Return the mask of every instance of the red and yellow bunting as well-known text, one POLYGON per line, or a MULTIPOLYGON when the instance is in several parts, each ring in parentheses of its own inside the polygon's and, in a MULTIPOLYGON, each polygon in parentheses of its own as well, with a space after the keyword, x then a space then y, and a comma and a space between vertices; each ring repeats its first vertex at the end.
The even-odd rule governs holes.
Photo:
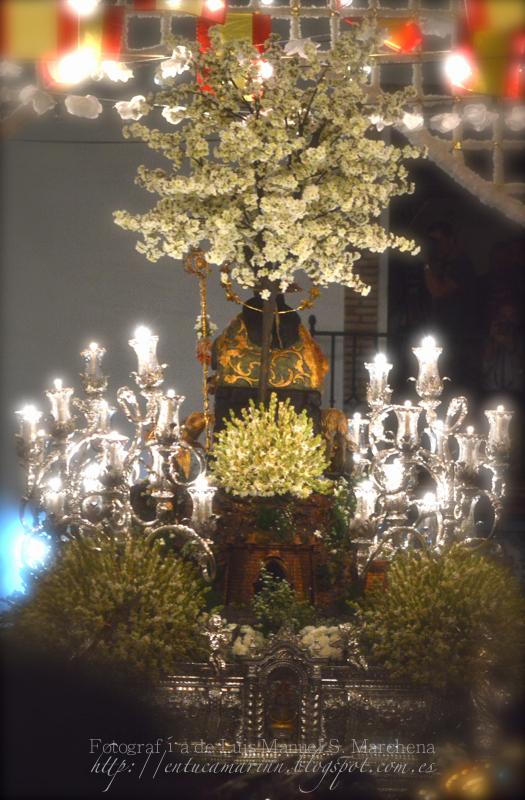
MULTIPOLYGON (((264 49, 264 45, 271 33, 272 27, 271 17, 265 14, 253 13, 228 13, 224 24, 220 26, 220 33, 222 41, 246 41, 252 43, 261 53, 264 49)), ((197 24, 197 40, 203 50, 209 49, 210 45, 209 30, 215 23, 200 20, 197 24)))
POLYGON ((465 37, 471 52, 476 68, 473 81, 468 87, 471 91, 491 95, 518 98, 525 96, 525 4, 520 0, 466 0, 466 24, 465 37))
POLYGON ((124 7, 102 6, 100 12, 90 18, 81 18, 74 14, 62 0, 1 0, 0 7, 1 18, 0 23, 2 34, 0 42, 2 57, 23 60, 52 59, 80 47, 88 47, 106 58, 117 58, 121 50, 124 15, 124 7))
POLYGON ((224 23, 227 12, 227 5, 226 0, 178 0, 178 2, 173 2, 173 0, 134 0, 133 5, 133 10, 144 11, 169 11, 185 13, 194 16, 220 24, 224 23))

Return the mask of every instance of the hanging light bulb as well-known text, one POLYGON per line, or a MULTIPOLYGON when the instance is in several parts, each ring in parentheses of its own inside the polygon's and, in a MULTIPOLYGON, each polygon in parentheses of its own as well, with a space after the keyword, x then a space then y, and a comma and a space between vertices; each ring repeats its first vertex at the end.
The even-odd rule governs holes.
POLYGON ((225 0, 205 0, 205 5, 209 12, 216 12, 224 9, 225 5, 225 0))
POLYGON ((263 6, 269 6, 273 4, 274 0, 260 0, 260 4, 263 6))
POLYGON ((471 60, 465 52, 453 52, 446 57, 443 63, 443 71, 445 77, 452 87, 465 89, 474 72, 473 66, 471 60))
POLYGON ((66 0, 66 3, 69 9, 80 17, 86 17, 92 15, 96 10, 100 0, 66 0))
POLYGON ((97 53, 93 48, 87 47, 81 47, 64 55, 57 61, 48 64, 48 69, 51 77, 55 83, 66 85, 73 85, 78 84, 90 78, 93 74, 97 72, 99 66, 97 53))
POLYGON ((257 65, 260 77, 264 80, 264 79, 268 79, 272 77, 274 73, 274 69, 272 64, 268 61, 260 60, 257 65))

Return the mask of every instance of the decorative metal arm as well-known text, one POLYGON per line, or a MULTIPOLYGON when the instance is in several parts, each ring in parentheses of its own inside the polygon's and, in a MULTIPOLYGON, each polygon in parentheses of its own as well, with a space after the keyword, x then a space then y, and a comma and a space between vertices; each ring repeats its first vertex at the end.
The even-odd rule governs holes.
POLYGON ((464 396, 454 397, 449 403, 443 419, 438 419, 437 410, 446 379, 439 376, 438 360, 442 351, 429 336, 413 351, 419 363, 418 377, 413 379, 419 400, 415 406, 410 400, 400 405, 392 404, 388 375, 391 366, 382 353, 373 362, 365 364, 370 377, 367 395, 370 411, 368 416, 355 415, 349 421, 349 443, 354 452, 357 503, 356 517, 350 525, 356 546, 358 570, 364 578, 374 559, 408 547, 429 548, 439 551, 448 544, 460 542, 473 546, 492 537, 500 517, 510 445, 509 426, 512 415, 501 406, 485 412, 489 422, 489 436, 479 436, 471 426, 463 427, 468 413, 468 402, 464 396), (481 500, 490 509, 484 521, 475 519, 481 511, 481 500))
POLYGON ((118 535, 132 527, 150 537, 168 533, 192 542, 196 549, 198 562, 207 580, 213 580, 215 565, 209 541, 201 535, 211 515, 211 499, 215 490, 206 481, 204 456, 181 439, 178 412, 184 399, 172 390, 162 391, 165 365, 158 364, 156 355, 157 337, 144 328, 139 328, 130 344, 138 356, 138 370, 134 375, 139 394, 126 385, 117 390, 117 404, 134 430, 132 437, 121 435, 112 426, 111 418, 115 411, 104 396, 108 378, 101 373, 101 360, 106 350, 93 343, 81 353, 86 368, 81 375, 84 398, 73 397, 73 390, 57 380, 47 394, 51 407, 51 414, 40 429, 41 413, 31 405, 20 411, 21 427, 17 440, 19 457, 26 472, 26 488, 21 507, 21 517, 27 530, 34 534, 52 536, 57 542, 101 529, 110 535, 118 535), (180 523, 175 510, 177 497, 192 497, 194 512, 191 525, 180 523), (141 486, 147 494, 146 508, 136 508, 141 486), (71 407, 80 413, 78 417, 72 417, 71 407))

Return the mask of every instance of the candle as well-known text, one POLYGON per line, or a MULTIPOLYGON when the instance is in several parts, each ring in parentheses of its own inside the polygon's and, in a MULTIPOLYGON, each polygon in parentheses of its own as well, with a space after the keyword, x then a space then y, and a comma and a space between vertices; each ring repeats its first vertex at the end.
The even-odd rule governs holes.
POLYGON ((390 402, 391 389, 388 385, 388 374, 392 367, 392 363, 388 363, 384 353, 377 353, 373 362, 365 363, 365 367, 369 374, 369 384, 367 388, 367 400, 370 405, 376 405, 390 402))
POLYGON ((394 493, 400 490, 403 479, 403 465, 399 458, 389 463, 384 464, 382 468, 383 470, 386 491, 389 493, 394 493))
POLYGON ((98 433, 107 433, 110 428, 110 424, 111 416, 114 411, 106 400, 101 398, 92 401, 92 405, 90 410, 91 416, 90 425, 90 429, 98 433))
POLYGON ((104 455, 105 453, 104 463, 105 469, 110 472, 120 475, 123 471, 127 454, 124 444, 128 441, 128 437, 120 434, 116 431, 112 431, 103 441, 104 455))
POLYGON ((418 424, 421 410, 418 406, 413 406, 410 400, 406 400, 403 406, 395 406, 394 409, 398 424, 396 437, 396 441, 399 447, 406 446, 413 446, 417 445, 418 439, 418 424))
POLYGON ((27 445, 34 443, 38 434, 38 424, 42 415, 40 411, 33 405, 27 405, 15 413, 20 417, 20 435, 24 443, 27 445))
POLYGON ((458 461, 470 469, 474 469, 478 466, 479 460, 479 452, 482 440, 480 436, 476 435, 473 426, 467 426, 465 433, 456 434, 459 450, 458 457, 458 461))
POLYGON ((420 507, 421 513, 431 513, 437 511, 438 507, 438 502, 435 493, 431 492, 425 493, 420 502, 420 507))
POLYGON ((206 523, 212 515, 212 503, 216 488, 210 485, 206 476, 202 474, 188 487, 188 491, 192 499, 192 522, 196 525, 201 525, 206 523))
POLYGON ((95 493, 100 492, 101 488, 100 478, 102 470, 102 465, 98 462, 91 462, 83 469, 83 483, 86 494, 95 493))
POLYGON ((179 425, 179 408, 184 398, 175 394, 175 390, 171 389, 166 392, 166 395, 160 398, 159 404, 159 408, 156 426, 156 435, 159 437, 169 436, 178 433, 179 425))
POLYGON ((437 346, 432 336, 428 336, 423 338, 420 346, 412 349, 418 361, 419 366, 418 375, 416 382, 416 390, 419 397, 424 398, 434 398, 440 395, 443 389, 443 383, 438 371, 438 359, 442 352, 442 348, 437 346))
POLYGON ((70 403, 70 399, 74 391, 71 387, 63 387, 63 383, 61 379, 55 379, 53 383, 55 389, 45 392, 51 404, 51 413, 56 423, 60 425, 66 424, 71 420, 70 403))
POLYGON ((129 341, 129 345, 133 348, 136 354, 138 362, 138 367, 137 371, 140 378, 146 378, 152 373, 159 371, 159 365, 157 359, 156 350, 159 337, 151 333, 150 329, 144 326, 139 326, 135 331, 134 338, 129 341))
POLYGON ((368 424, 368 420, 363 420, 360 413, 356 412, 350 420, 348 420, 348 431, 350 440, 358 450, 366 448, 367 444, 366 439, 366 432, 368 424))
POLYGON ((44 494, 44 501, 47 512, 56 516, 62 516, 64 509, 64 502, 65 498, 60 477, 56 476, 48 481, 47 487, 48 487, 44 494))
POLYGON ((430 430, 431 449, 432 453, 442 459, 445 455, 444 450, 445 441, 447 437, 443 421, 436 419, 432 424, 430 430))
POLYGON ((506 410, 504 406, 500 404, 496 409, 487 410, 484 412, 489 424, 488 443, 490 448, 494 448, 508 450, 510 447, 510 441, 509 428, 513 413, 506 410))
POLYGON ((151 457, 151 465, 149 469, 149 476, 148 478, 151 488, 157 491, 163 491, 166 483, 165 470, 166 460, 164 456, 166 449, 159 447, 156 443, 152 442, 150 445, 151 457))
POLYGON ((377 495, 375 487, 372 481, 368 480, 363 480, 356 484, 355 488, 356 502, 356 517, 363 519, 368 519, 374 514, 377 495))
POLYGON ((105 348, 101 347, 95 342, 91 342, 87 348, 81 352, 81 356, 84 360, 86 364, 84 376, 88 382, 98 382, 102 376, 101 371, 101 361, 106 351, 105 348))

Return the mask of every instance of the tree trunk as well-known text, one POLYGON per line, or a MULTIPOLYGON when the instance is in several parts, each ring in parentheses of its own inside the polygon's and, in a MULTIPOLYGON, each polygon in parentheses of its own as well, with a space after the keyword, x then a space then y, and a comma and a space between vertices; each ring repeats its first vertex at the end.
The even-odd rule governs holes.
POLYGON ((278 284, 268 282, 268 285, 264 287, 270 291, 270 295, 269 299, 265 300, 262 311, 262 336, 259 387, 259 403, 267 404, 269 397, 269 384, 271 353, 272 335, 275 317, 276 307, 276 300, 278 292, 278 284))

